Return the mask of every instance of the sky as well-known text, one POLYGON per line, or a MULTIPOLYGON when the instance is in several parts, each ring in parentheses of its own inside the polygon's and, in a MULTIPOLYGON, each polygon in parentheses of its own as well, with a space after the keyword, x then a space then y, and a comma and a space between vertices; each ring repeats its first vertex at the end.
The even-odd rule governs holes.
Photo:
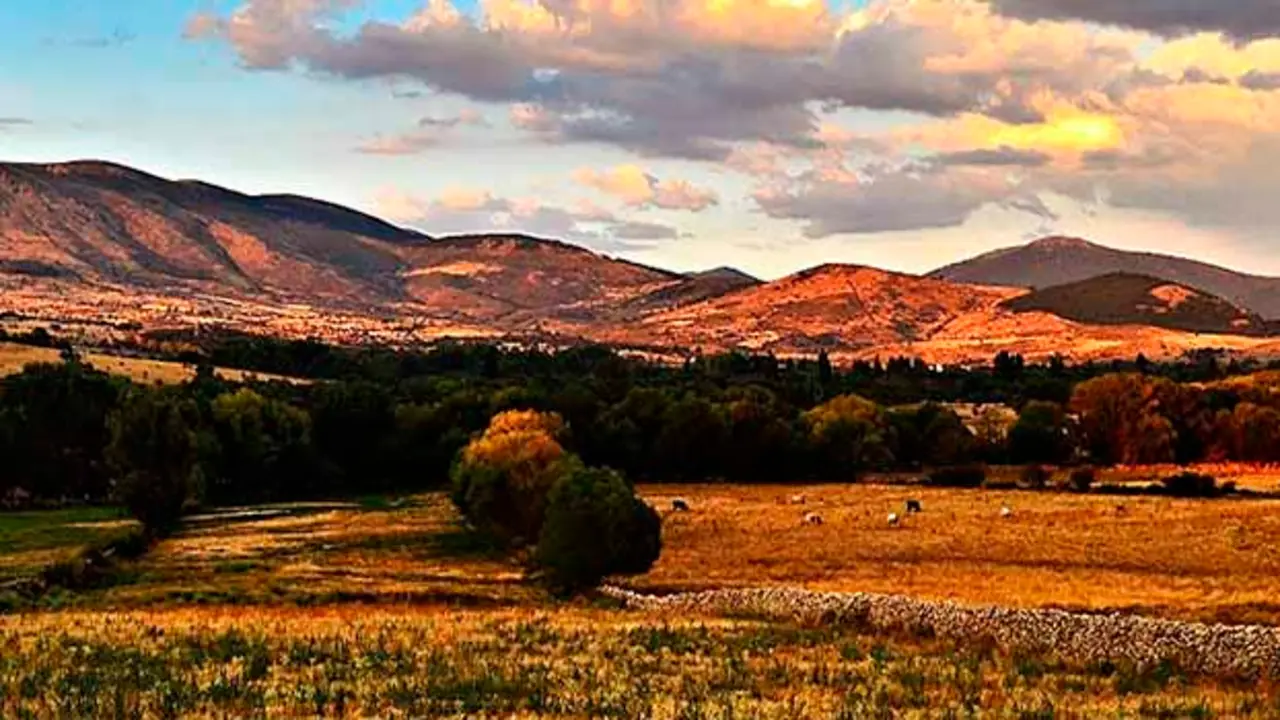
POLYGON ((350 206, 432 234, 497 230, 559 238, 617 256, 680 271, 730 265, 769 279, 825 262, 853 262, 913 273, 1050 234, 1078 235, 1113 247, 1183 254, 1250 272, 1280 275, 1280 8, 1274 0, 679 0, 12 0, 0 3, 0 160, 42 162, 99 158, 171 178, 196 178, 246 192, 303 194, 350 206))

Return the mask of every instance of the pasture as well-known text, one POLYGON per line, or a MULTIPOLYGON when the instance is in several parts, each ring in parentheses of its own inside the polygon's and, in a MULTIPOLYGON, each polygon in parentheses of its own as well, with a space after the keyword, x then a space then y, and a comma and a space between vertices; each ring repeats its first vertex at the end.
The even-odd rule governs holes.
MULTIPOLYGON (((0 618, 0 716, 62 717, 264 716, 435 717, 947 717, 984 713, 1000 717, 1275 717, 1280 698, 1271 685, 1185 677, 1172 667, 1084 666, 916 636, 740 618, 687 617, 621 609, 600 598, 558 602, 524 579, 521 565, 464 531, 445 495, 434 493, 391 502, 297 504, 227 509, 190 519, 183 530, 125 568, 120 583, 56 597, 54 603, 0 618)), ((1280 532, 1280 506, 1269 500, 1202 500, 872 486, 663 486, 639 488, 664 514, 664 554, 650 574, 621 581, 630 588, 654 592, 769 585, 871 591, 1001 605, 1122 610, 1186 619, 1279 622, 1280 562, 1271 551, 1280 532), (893 528, 885 521, 910 496, 924 508, 893 528), (688 513, 669 510, 676 496, 689 502, 688 513), (822 525, 802 524, 806 512, 822 515, 822 525)), ((38 533, 9 523, 0 557, 74 546, 85 518, 46 516, 38 533)))
MULTIPOLYGON (((129 378, 135 382, 146 384, 160 383, 173 384, 189 381, 195 374, 195 367, 186 363, 111 355, 102 353, 90 352, 83 355, 84 362, 100 371, 129 378)), ((0 342, 0 377, 19 373, 28 365, 38 363, 61 363, 60 351, 56 349, 0 342)), ((299 382, 299 380, 269 374, 245 372, 231 369, 219 368, 214 371, 219 376, 232 382, 249 382, 255 380, 278 380, 299 382)))
POLYGON ((645 487, 646 498, 665 511, 663 555, 653 570, 633 583, 637 588, 661 591, 784 584, 820 590, 883 592, 983 604, 1140 612, 1179 619, 1280 623, 1280 556, 1273 551, 1280 542, 1280 501, 1251 499, 1190 500, 1018 491, 968 490, 866 485, 824 486, 700 486, 645 487), (692 509, 688 513, 665 512, 675 496, 687 499, 692 509), (924 512, 907 517, 903 511, 906 498, 920 499, 924 512), (803 524, 804 514, 821 513, 822 525, 803 524), (892 528, 885 520, 891 511, 903 516, 901 525, 892 528), (794 495, 805 495, 805 505, 789 504, 794 495), (1003 519, 999 511, 1007 505, 1013 514, 1003 519))

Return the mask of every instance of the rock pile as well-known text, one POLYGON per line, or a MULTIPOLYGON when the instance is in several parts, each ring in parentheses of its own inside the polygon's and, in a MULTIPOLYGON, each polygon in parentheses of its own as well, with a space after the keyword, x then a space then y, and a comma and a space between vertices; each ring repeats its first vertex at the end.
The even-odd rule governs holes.
POLYGON ((1129 661, 1142 668, 1169 661, 1188 673, 1247 678, 1280 677, 1280 628, 1265 626, 1237 626, 1170 621, 1123 614, 1094 615, 1057 610, 970 606, 882 594, 819 592, 788 588, 722 590, 666 596, 649 596, 614 587, 603 587, 602 592, 630 607, 668 612, 745 615, 814 623, 857 626, 879 631, 900 631, 937 636, 966 643, 992 643, 1006 650, 1053 655, 1074 664, 1129 661))

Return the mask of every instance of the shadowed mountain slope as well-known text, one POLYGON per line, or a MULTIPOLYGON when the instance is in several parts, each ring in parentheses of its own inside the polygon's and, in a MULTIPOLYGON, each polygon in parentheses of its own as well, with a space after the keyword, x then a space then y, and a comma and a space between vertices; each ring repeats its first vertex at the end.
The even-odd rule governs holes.
POLYGON ((1201 333, 1264 335, 1268 332, 1267 323, 1259 316, 1244 310, 1223 299, 1179 284, 1148 276, 1126 273, 1114 273, 1080 281, 1038 290, 1005 302, 1004 306, 1016 312, 1045 312, 1083 323, 1111 325, 1147 325, 1201 333))
POLYGON ((1009 286, 1041 289, 1119 272, 1148 276, 1183 285, 1221 298, 1268 319, 1280 318, 1280 279, 1245 274, 1190 259, 1157 254, 1120 251, 1075 238, 1049 237, 1026 245, 994 251, 933 271, 929 276, 959 282, 1009 286))

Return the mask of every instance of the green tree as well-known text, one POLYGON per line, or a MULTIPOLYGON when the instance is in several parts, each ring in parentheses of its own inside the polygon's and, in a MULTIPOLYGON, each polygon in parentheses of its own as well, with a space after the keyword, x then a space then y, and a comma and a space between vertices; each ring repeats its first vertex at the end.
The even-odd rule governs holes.
POLYGON ((620 475, 612 470, 580 467, 564 475, 552 489, 548 501, 545 522, 541 530, 534 558, 553 588, 561 592, 570 592, 596 586, 606 577, 613 574, 636 574, 645 572, 656 562, 661 550, 661 522, 656 512, 633 494, 632 489, 620 475))
POLYGON ((1063 408, 1056 403, 1044 401, 1031 401, 1024 407, 1017 420, 1009 432, 1008 443, 1010 459, 1016 464, 1063 464, 1070 458, 1072 447, 1067 416, 1063 408))
POLYGON ((315 494, 315 467, 310 435, 310 418, 305 412, 280 401, 265 398, 252 390, 247 388, 218 396, 211 405, 212 427, 218 445, 211 463, 207 500, 215 503, 254 502, 315 494))
POLYGON ((691 394, 680 401, 669 406, 664 414, 662 428, 654 444, 662 480, 703 481, 723 475, 725 457, 729 451, 729 429, 723 410, 705 399, 691 394))
POLYGON ((804 420, 808 433, 812 471, 826 479, 851 478, 871 468, 884 465, 892 461, 889 423, 883 408, 864 398, 854 395, 843 395, 835 398, 805 413, 804 420))
POLYGON ((109 492, 109 469, 103 461, 104 451, 109 439, 106 424, 107 418, 118 406, 127 381, 109 376, 78 362, 28 365, 22 372, 0 380, 0 404, 5 410, 0 416, 0 436, 8 436, 10 453, 5 456, 5 464, 14 484, 23 487, 38 497, 103 500, 109 492))
POLYGON ((194 428, 198 412, 194 404, 170 390, 137 389, 129 394, 122 407, 111 416, 108 423, 111 438, 106 453, 118 477, 116 491, 119 498, 151 535, 166 535, 175 528, 188 501, 195 499, 199 486, 196 432, 194 428))

